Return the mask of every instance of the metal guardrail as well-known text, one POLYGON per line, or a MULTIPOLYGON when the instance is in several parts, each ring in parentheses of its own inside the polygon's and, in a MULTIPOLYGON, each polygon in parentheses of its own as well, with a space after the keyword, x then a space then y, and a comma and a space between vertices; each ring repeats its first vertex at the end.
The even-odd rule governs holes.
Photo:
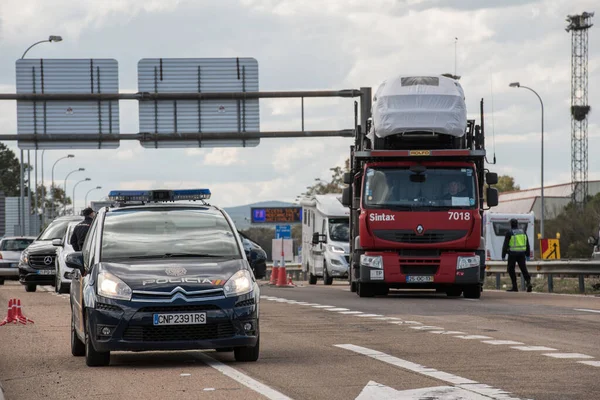
MULTIPOLYGON (((551 294, 554 290, 553 279, 553 275, 574 275, 578 277, 579 281, 579 293, 585 293, 585 277, 591 275, 600 276, 600 261, 594 260, 573 260, 558 260, 554 261, 534 260, 527 262, 527 268, 530 274, 540 274, 547 275, 548 283, 548 290, 551 294)), ((507 261, 486 261, 486 271, 489 273, 495 273, 496 277, 496 289, 500 289, 501 283, 501 275, 507 272, 507 261)), ((525 283, 521 274, 521 285, 524 290, 525 283)), ((520 269, 515 268, 518 275, 520 269)))
MULTIPOLYGON (((600 276, 600 260, 559 260, 553 261, 533 260, 527 262, 528 271, 532 274, 540 274, 547 275, 548 283, 548 290, 551 294, 554 290, 553 279, 554 275, 562 275, 577 276, 579 280, 579 289, 580 293, 585 293, 585 276, 600 276)), ((486 261, 486 273, 496 274, 496 289, 501 289, 501 276, 507 273, 507 261, 486 261)), ((291 276, 293 280, 307 280, 306 274, 302 269, 302 265, 295 263, 286 264, 286 272, 291 276)), ((265 279, 269 280, 271 272, 272 264, 268 264, 265 279)), ((521 287, 525 290, 525 282, 518 268, 516 268, 516 273, 521 276, 521 287)))

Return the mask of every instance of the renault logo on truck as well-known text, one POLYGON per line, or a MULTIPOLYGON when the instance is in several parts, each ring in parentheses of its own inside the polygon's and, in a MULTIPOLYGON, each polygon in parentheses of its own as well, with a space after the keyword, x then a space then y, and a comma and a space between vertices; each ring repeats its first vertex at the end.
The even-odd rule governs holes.
POLYGON ((417 234, 421 235, 422 233, 423 235, 424 229, 422 225, 418 225, 416 228, 416 230, 417 234))

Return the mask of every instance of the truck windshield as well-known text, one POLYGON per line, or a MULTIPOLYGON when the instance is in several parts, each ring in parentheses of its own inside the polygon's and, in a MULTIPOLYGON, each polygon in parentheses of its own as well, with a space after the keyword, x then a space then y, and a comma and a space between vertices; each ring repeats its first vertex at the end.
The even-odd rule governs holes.
POLYGON ((329 236, 331 241, 348 242, 349 240, 349 218, 335 218, 337 219, 330 218, 328 222, 329 226, 329 236))
POLYGON ((421 208, 461 208, 466 209, 475 208, 477 203, 474 176, 474 170, 470 168, 440 168, 430 167, 420 173, 414 172, 407 168, 368 168, 366 172, 366 179, 363 194, 363 205, 368 208, 395 208, 411 210, 421 208))

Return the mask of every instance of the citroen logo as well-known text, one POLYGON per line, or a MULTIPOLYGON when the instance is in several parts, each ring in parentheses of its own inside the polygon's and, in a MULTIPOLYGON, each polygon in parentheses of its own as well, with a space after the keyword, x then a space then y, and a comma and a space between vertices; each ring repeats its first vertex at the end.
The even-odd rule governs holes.
POLYGON ((44 259, 44 264, 46 265, 50 265, 52 262, 52 257, 50 256, 46 256, 44 259))
POLYGON ((165 273, 170 276, 181 276, 186 275, 187 271, 185 268, 181 267, 169 267, 165 269, 165 273))
POLYGON ((423 226, 422 225, 418 225, 416 228, 416 231, 418 235, 423 234, 424 230, 423 226))

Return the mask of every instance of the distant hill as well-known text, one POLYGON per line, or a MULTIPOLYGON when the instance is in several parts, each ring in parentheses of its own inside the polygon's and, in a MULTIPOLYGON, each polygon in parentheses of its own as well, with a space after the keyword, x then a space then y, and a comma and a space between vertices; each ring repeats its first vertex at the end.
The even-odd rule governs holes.
POLYGON ((264 201, 235 207, 225 208, 224 209, 229 215, 233 220, 239 230, 244 230, 250 228, 251 226, 250 222, 251 218, 251 208, 256 207, 290 207, 295 205, 293 203, 277 201, 264 201))

